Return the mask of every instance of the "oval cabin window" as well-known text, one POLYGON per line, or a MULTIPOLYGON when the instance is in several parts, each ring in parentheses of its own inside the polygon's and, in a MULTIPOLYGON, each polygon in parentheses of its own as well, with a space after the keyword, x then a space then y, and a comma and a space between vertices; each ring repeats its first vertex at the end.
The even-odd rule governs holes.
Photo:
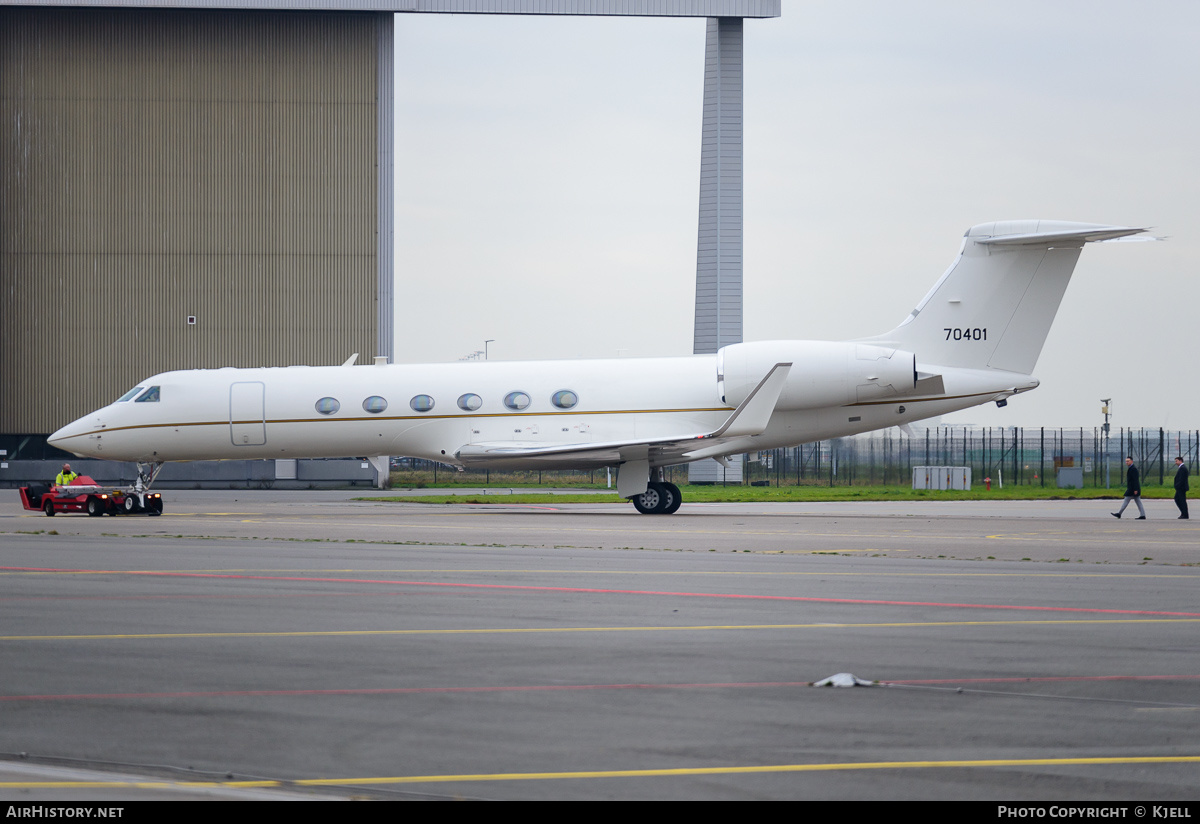
POLYGON ((482 400, 480 396, 472 393, 468 393, 459 397, 457 403, 458 407, 465 411, 474 411, 479 409, 482 405, 482 400))
POLYGON ((380 396, 371 396, 363 401, 363 408, 367 413, 377 414, 383 412, 387 407, 387 400, 380 396))
POLYGON ((552 402, 555 407, 562 409, 569 409, 575 406, 578 402, 578 397, 573 391, 567 390, 561 390, 552 395, 552 402))
POLYGON ((504 405, 510 409, 519 411, 528 407, 531 401, 529 395, 523 392, 512 392, 504 397, 504 405))
POLYGON ((340 410, 340 402, 336 399, 332 397, 324 397, 317 401, 315 405, 316 411, 323 415, 332 415, 340 410))
POLYGON ((410 406, 414 411, 421 412, 428 412, 434 408, 435 402, 431 396, 422 394, 413 397, 410 401, 410 406))

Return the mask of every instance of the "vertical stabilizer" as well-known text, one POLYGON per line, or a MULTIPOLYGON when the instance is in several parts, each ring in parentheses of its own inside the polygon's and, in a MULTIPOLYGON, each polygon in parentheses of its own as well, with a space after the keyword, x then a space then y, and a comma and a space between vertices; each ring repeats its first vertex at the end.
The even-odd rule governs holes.
POLYGON ((867 340, 874 343, 893 345, 915 353, 922 368, 932 365, 981 369, 985 368, 1031 374, 1084 244, 1141 233, 1146 229, 1044 220, 1027 220, 986 223, 974 226, 966 233, 958 258, 898 328, 867 340))

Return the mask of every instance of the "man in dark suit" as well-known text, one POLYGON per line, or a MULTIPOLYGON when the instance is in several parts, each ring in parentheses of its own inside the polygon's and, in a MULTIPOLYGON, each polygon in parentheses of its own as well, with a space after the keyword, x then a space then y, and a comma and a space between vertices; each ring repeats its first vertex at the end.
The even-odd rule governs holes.
POLYGON ((1174 500, 1180 512, 1179 519, 1189 519, 1188 508, 1186 497, 1186 493, 1189 489, 1189 470, 1181 457, 1177 456, 1175 459, 1177 469, 1174 480, 1174 485, 1175 491, 1174 500))
POLYGON ((1118 511, 1110 514, 1119 519, 1131 500, 1135 502, 1140 514, 1137 519, 1142 520, 1146 519, 1145 511, 1140 496, 1141 490, 1139 473, 1137 467, 1133 465, 1133 459, 1130 455, 1126 458, 1127 474, 1127 487, 1122 505, 1118 511))

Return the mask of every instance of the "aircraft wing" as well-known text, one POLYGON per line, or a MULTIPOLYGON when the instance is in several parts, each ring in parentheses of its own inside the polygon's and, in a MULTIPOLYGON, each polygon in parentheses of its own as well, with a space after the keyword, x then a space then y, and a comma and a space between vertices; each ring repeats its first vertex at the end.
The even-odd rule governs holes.
POLYGON ((543 459, 548 466, 561 462, 586 463, 602 466, 633 460, 648 460, 657 465, 676 460, 722 454, 735 454, 741 443, 765 430, 783 388, 792 363, 779 363, 774 366, 720 427, 709 432, 680 434, 650 438, 600 442, 558 443, 507 441, 467 444, 456 451, 455 456, 462 465, 469 467, 500 467, 509 462, 516 461, 526 464, 531 460, 543 459), (694 455, 699 450, 703 450, 704 455, 694 455))

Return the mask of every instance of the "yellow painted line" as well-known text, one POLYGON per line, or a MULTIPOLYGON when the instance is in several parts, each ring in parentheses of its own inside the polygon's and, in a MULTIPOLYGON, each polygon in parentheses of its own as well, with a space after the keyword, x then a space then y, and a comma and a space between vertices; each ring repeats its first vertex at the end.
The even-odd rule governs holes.
POLYGON ((1195 548, 1195 538, 1191 536, 1186 536, 1177 540, 1156 537, 1151 539, 1130 539, 1125 536, 1113 535, 1105 544, 1098 544, 1096 536, 1082 535, 1068 539, 1059 539, 1031 533, 1030 537, 1010 537, 1003 535, 988 535, 983 537, 988 539, 1032 542, 1035 541, 1048 544, 1067 543, 1084 543, 1090 546, 1108 546, 1114 544, 1122 546, 1132 545, 1165 546, 1175 545, 1190 548, 1195 548))
POLYGON ((962 768, 1094 765, 1115 765, 1200 762, 1200 756, 1152 756, 1148 757, 1120 757, 906 761, 803 764, 636 770, 479 774, 384 777, 363 779, 310 779, 293 782, 312 786, 348 783, 357 784, 411 783, 469 781, 498 781, 641 777, 676 777, 701 775, 787 773, 901 769, 962 768))
POLYGON ((330 778, 313 779, 206 782, 122 781, 48 781, 0 782, 0 789, 115 788, 159 789, 164 788, 269 788, 273 787, 371 785, 470 782, 525 781, 576 779, 688 777, 692 776, 918 769, 1089 766, 1113 766, 1200 763, 1200 756, 1148 756, 953 760, 846 762, 653 769, 569 771, 549 772, 452 774, 330 778))
POLYGON ((925 628, 960 627, 1134 624, 1184 624, 1200 622, 1200 618, 1150 618, 1144 619, 1085 619, 984 621, 851 623, 827 622, 801 624, 596 627, 483 628, 465 629, 391 630, 359 630, 260 632, 151 633, 141 634, 28 635, 0 636, 0 641, 126 640, 233 638, 289 638, 312 637, 440 635, 624 632, 661 632, 733 630, 832 629, 925 628))
MULTIPOLYGON (((508 507, 525 509, 532 504, 506 504, 499 495, 496 502, 483 504, 454 503, 450 504, 407 502, 398 506, 429 507, 427 511, 407 509, 397 517, 421 517, 419 522, 390 520, 368 521, 363 518, 345 521, 343 515, 329 516, 314 515, 301 520, 256 513, 274 525, 311 526, 317 520, 328 526, 444 529, 484 531, 489 532, 545 533, 546 525, 541 522, 533 523, 443 524, 431 522, 424 519, 475 519, 497 515, 496 510, 508 507), (435 507, 440 510, 446 507, 487 506, 490 510, 456 511, 432 511, 435 507)), ((806 530, 798 536, 796 529, 764 530, 698 528, 694 529, 672 528, 657 529, 634 527, 624 524, 612 527, 572 527, 555 525, 554 531, 564 533, 639 535, 660 534, 676 536, 697 535, 771 536, 873 540, 907 538, 928 543, 987 540, 1032 541, 1076 543, 1095 541, 1095 536, 1082 535, 1059 539, 1051 536, 1064 533, 1027 533, 978 535, 925 535, 897 536, 894 532, 864 531, 816 532, 806 530)), ((1185 536, 1178 539, 1128 540, 1126 535, 1112 535, 1122 544, 1139 544, 1192 546, 1194 542, 1185 536)), ((548 501, 535 506, 594 506, 629 507, 624 503, 598 503, 571 504, 548 501)))

